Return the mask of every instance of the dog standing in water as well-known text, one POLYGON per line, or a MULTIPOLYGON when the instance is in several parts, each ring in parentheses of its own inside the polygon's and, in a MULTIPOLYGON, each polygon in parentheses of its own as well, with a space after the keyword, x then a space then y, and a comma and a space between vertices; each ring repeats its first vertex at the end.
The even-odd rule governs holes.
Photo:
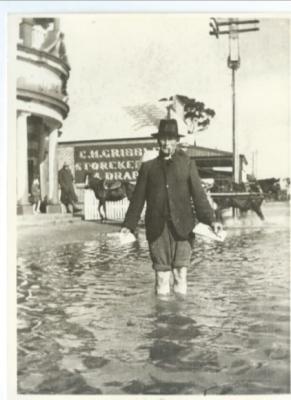
POLYGON ((151 136, 157 138, 160 151, 158 157, 142 163, 134 192, 123 224, 122 233, 134 232, 146 201, 147 204, 145 222, 146 234, 156 279, 156 292, 160 295, 166 295, 170 293, 171 275, 174 279, 174 292, 186 295, 187 287, 187 269, 190 264, 191 249, 190 238, 195 222, 191 202, 192 197, 198 220, 212 227, 216 234, 221 228, 221 224, 214 222, 214 213, 209 203, 199 177, 195 161, 189 158, 183 150, 178 150, 177 145, 181 136, 178 132, 177 120, 172 119, 160 120, 159 131, 151 136))

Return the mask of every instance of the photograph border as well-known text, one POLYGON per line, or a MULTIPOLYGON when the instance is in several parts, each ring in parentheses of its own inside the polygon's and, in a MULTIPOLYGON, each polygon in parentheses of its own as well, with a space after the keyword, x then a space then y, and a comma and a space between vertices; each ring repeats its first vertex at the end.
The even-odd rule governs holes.
MULTIPOLYGON (((8 268, 1 268, 0 285, 1 318, 8 323, 2 325, 0 340, 1 344, 0 363, 0 397, 4 399, 46 400, 51 399, 55 400, 64 399, 68 400, 75 399, 87 400, 92 399, 92 395, 17 395, 16 376, 16 276, 16 215, 15 211, 16 187, 16 182, 11 181, 10 176, 15 177, 16 170, 15 165, 15 119, 14 115, 16 86, 14 81, 16 49, 9 48, 9 40, 15 33, 8 23, 9 16, 28 14, 36 16, 46 14, 58 17, 62 14, 79 13, 85 14, 100 13, 112 14, 118 13, 127 14, 159 13, 200 14, 221 14, 221 16, 242 15, 254 15, 260 17, 278 17, 291 18, 291 3, 285 1, 277 2, 273 1, 239 2, 235 5, 228 1, 180 1, 90 1, 81 2, 71 1, 45 1, 38 3, 33 1, 13 2, 1 3, 0 24, 1 31, 0 48, 2 61, 0 65, 0 88, 3 99, 0 116, 2 132, 0 149, 0 160, 1 164, 0 173, 1 179, 7 189, 1 197, 2 210, 7 210, 7 213, 1 213, 1 249, 2 265, 8 268)), ((163 399, 168 397, 173 400, 190 397, 181 395, 175 396, 147 396, 147 398, 163 399)), ((268 395, 273 399, 279 399, 289 395, 268 395)), ((236 399, 245 398, 245 396, 227 396, 230 399, 236 399)), ((127 396, 111 395, 115 398, 127 396)), ((291 65, 291 60, 289 51, 289 65, 291 65)), ((255 398, 261 396, 247 395, 255 398)), ((218 396, 207 396, 215 399, 218 396)), ((202 395, 194 398, 204 398, 202 395)), ((127 397, 132 398, 133 394, 127 397)))

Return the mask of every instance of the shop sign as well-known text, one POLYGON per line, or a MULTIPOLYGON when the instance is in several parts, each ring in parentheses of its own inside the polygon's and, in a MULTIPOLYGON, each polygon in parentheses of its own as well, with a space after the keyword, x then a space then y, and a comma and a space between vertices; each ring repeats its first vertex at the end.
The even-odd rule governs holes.
POLYGON ((140 143, 117 144, 104 144, 76 146, 74 150, 75 168, 75 183, 84 183, 86 172, 91 171, 97 178, 101 179, 112 180, 110 181, 120 180, 135 181, 137 177, 139 168, 141 163, 141 159, 144 153, 157 147, 156 142, 138 142, 140 143))

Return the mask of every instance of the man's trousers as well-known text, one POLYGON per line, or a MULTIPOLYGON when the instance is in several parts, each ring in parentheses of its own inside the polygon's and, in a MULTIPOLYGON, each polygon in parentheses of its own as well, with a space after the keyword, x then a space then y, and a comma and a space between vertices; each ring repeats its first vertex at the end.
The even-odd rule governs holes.
POLYGON ((162 234, 154 241, 149 243, 149 248, 151 257, 153 264, 153 269, 156 271, 170 271, 173 269, 177 269, 190 266, 191 249, 190 240, 181 240, 176 232, 174 227, 172 223, 169 221, 165 223, 165 225, 162 234))

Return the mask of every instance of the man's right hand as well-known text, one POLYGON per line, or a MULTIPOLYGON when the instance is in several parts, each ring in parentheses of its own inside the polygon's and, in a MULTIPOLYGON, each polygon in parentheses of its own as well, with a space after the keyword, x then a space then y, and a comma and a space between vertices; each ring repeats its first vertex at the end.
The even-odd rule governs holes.
POLYGON ((122 229, 121 227, 120 233, 124 234, 128 234, 131 233, 130 229, 129 229, 125 227, 123 227, 122 229))
POLYGON ((223 227, 221 223, 219 222, 213 222, 211 225, 211 227, 214 233, 217 235, 223 230, 223 227))

